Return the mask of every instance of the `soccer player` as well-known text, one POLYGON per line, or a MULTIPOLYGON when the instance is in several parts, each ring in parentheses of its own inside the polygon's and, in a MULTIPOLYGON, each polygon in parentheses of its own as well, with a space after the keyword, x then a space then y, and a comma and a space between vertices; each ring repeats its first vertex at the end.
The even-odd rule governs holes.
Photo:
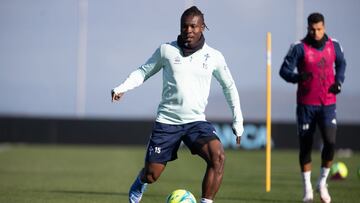
POLYGON ((232 112, 233 128, 237 144, 240 144, 241 136, 243 132, 243 120, 237 88, 229 69, 222 54, 206 44, 203 32, 206 27, 203 14, 197 7, 193 6, 184 11, 181 18, 180 34, 175 41, 161 45, 146 63, 130 74, 128 78, 120 85, 112 90, 112 101, 120 99, 124 93, 140 85, 162 69, 163 75, 163 84, 162 99, 158 107, 157 115, 147 149, 144 166, 139 173, 129 191, 129 203, 139 203, 147 185, 155 182, 166 167, 167 162, 177 159, 177 152, 182 140, 190 150, 192 154, 197 154, 206 162, 207 166, 202 184, 202 194, 201 203, 212 203, 223 179, 225 155, 223 147, 212 124, 206 121, 204 113, 208 98, 212 76, 219 82, 232 112))
POLYGON ((319 13, 313 13, 308 16, 308 32, 305 38, 300 41, 293 44, 290 49, 280 69, 280 76, 288 82, 294 83, 298 83, 297 96, 297 107, 296 111, 297 117, 298 133, 300 146, 299 159, 302 174, 304 189, 304 193, 303 202, 313 202, 313 191, 311 183, 311 153, 315 129, 317 124, 320 130, 323 142, 323 146, 321 154, 322 159, 320 173, 316 189, 320 194, 321 201, 327 203, 331 203, 331 198, 328 191, 326 182, 334 156, 335 142, 337 125, 336 116, 336 95, 340 93, 342 84, 344 81, 344 76, 346 64, 344 57, 343 51, 338 41, 329 37, 325 32, 325 23, 323 15, 319 13))

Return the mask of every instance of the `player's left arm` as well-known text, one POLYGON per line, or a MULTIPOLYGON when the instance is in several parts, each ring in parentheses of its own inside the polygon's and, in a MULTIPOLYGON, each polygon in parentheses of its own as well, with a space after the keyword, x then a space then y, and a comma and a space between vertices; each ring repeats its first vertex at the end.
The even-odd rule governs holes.
POLYGON ((240 103, 240 99, 237 88, 230 71, 225 61, 224 57, 220 54, 216 68, 214 70, 213 74, 222 87, 222 89, 233 116, 233 125, 232 125, 234 133, 236 136, 236 140, 237 144, 240 144, 241 136, 244 130, 243 125, 243 118, 240 103))
POLYGON ((343 49, 338 41, 334 40, 333 43, 334 43, 334 47, 336 56, 335 63, 335 72, 336 72, 335 76, 335 80, 343 84, 345 77, 346 61, 344 55, 343 49))
POLYGON ((332 93, 337 94, 341 92, 341 87, 345 79, 346 60, 345 59, 343 50, 340 44, 337 40, 332 39, 333 41, 335 52, 336 57, 335 60, 335 83, 332 85, 331 86, 329 90, 332 93))

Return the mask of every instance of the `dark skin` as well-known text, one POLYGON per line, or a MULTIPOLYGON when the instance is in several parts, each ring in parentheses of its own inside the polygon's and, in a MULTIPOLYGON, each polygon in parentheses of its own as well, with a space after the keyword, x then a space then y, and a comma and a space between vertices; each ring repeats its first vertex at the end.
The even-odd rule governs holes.
POLYGON ((182 38, 185 43, 186 41, 188 47, 192 47, 196 42, 198 42, 204 30, 205 26, 201 17, 199 16, 186 16, 182 19, 181 20, 181 24, 180 35, 182 38))
MULTIPOLYGON (((202 183, 202 198, 213 199, 220 187, 222 181, 224 170, 225 156, 223 147, 221 143, 218 139, 214 139, 209 141, 201 146, 195 145, 195 150, 200 157, 207 163, 207 167, 205 173, 202 183)), ((186 16, 181 19, 180 35, 185 42, 187 42, 189 47, 193 46, 200 38, 205 27, 203 20, 200 16, 190 16, 186 16)), ((154 163, 146 162, 144 168, 140 172, 140 177, 142 182, 151 183, 155 182, 159 178, 161 174, 165 170, 166 163, 154 163)), ((112 102, 120 100, 124 93, 114 94, 116 93, 112 92, 112 102)), ((237 136, 236 140, 237 144, 240 144, 241 137, 237 136)))

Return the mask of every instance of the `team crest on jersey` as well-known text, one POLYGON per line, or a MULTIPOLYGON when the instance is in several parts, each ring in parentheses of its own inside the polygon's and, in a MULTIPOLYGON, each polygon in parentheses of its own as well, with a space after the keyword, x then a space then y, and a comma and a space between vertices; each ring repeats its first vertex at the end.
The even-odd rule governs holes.
POLYGON ((205 59, 205 62, 207 62, 207 61, 210 56, 208 53, 204 55, 205 59))
POLYGON ((148 152, 149 150, 149 155, 151 156, 154 150, 152 146, 149 146, 148 152))
POLYGON ((208 69, 207 61, 210 56, 207 52, 204 56, 205 59, 204 60, 203 67, 204 69, 208 69))
POLYGON ((179 56, 178 56, 174 58, 174 64, 181 64, 181 60, 179 56))

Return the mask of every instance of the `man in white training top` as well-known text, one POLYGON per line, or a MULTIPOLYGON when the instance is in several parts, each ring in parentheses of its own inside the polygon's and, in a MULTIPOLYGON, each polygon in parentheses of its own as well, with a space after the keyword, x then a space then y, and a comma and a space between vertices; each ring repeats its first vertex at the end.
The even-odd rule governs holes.
POLYGON ((241 136, 243 132, 243 120, 237 88, 222 54, 205 43, 203 32, 206 27, 203 14, 197 7, 194 6, 184 11, 181 17, 181 32, 176 41, 161 45, 147 62, 129 75, 127 79, 120 85, 112 90, 112 101, 120 99, 124 93, 140 85, 149 78, 161 70, 163 71, 163 84, 162 99, 158 107, 157 116, 147 148, 144 166, 136 178, 129 191, 129 203, 139 203, 147 185, 155 182, 160 176, 168 162, 177 159, 177 152, 182 140, 190 150, 192 154, 196 154, 205 160, 207 166, 202 185, 202 194, 201 203, 212 203, 220 186, 223 177, 225 156, 223 147, 212 124, 206 121, 204 112, 207 104, 212 76, 219 82, 232 112, 233 128, 237 144, 240 144, 241 136))

